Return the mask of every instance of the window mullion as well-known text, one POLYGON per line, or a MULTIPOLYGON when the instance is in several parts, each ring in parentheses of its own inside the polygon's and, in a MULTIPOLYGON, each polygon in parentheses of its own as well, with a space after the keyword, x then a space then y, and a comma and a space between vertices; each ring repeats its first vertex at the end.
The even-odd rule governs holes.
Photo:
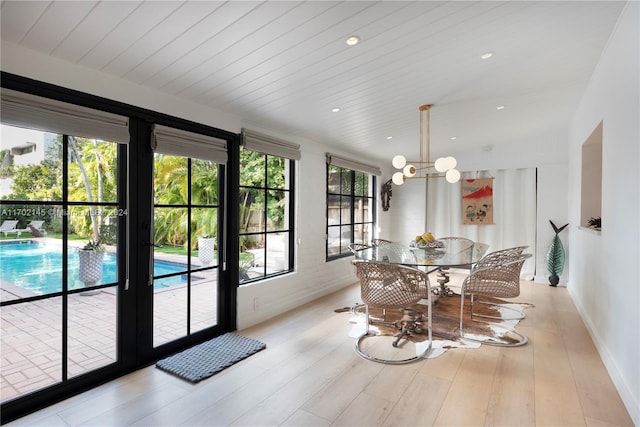
POLYGON ((355 242, 355 196, 356 180, 355 175, 356 177, 356 171, 350 171, 351 175, 351 181, 350 202, 351 208, 350 206, 351 236, 351 242, 355 242))
MULTIPOLYGON (((62 344, 61 377, 63 382, 68 379, 68 284, 68 215, 62 215, 62 237, 63 241, 62 252, 62 323, 62 344)), ((69 164, 68 135, 64 134, 62 138, 63 139, 62 148, 62 201, 63 213, 68 211, 69 207, 68 202, 68 185, 69 179, 68 168, 69 164)))

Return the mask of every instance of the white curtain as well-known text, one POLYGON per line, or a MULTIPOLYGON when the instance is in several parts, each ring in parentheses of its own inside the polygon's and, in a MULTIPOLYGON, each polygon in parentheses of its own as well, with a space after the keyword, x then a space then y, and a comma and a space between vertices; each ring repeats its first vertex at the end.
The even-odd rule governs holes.
POLYGON ((488 252, 516 246, 526 245, 530 246, 525 252, 533 255, 524 265, 522 271, 522 279, 532 280, 535 274, 536 214, 536 168, 527 169, 493 170, 463 174, 463 179, 493 177, 493 193, 494 225, 462 225, 461 184, 451 184, 440 178, 430 179, 427 188, 427 216, 426 221, 427 229, 439 238, 449 236, 464 237, 490 245, 488 252))

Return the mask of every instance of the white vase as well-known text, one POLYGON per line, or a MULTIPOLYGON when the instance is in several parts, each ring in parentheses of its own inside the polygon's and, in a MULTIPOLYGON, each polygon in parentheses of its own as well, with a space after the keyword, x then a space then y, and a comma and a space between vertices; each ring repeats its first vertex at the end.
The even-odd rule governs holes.
POLYGON ((91 250, 81 250, 78 251, 79 259, 79 277, 86 287, 94 286, 99 282, 102 276, 103 260, 104 253, 91 250))
POLYGON ((215 238, 198 237, 198 258, 204 267, 212 263, 214 259, 215 242, 215 238))

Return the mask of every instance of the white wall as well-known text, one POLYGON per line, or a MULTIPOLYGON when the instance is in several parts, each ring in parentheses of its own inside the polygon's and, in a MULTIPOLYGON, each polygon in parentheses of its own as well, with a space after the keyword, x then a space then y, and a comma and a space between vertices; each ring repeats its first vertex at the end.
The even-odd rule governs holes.
POLYGON ((640 22, 640 3, 629 1, 603 53, 569 129, 569 221, 572 225, 569 236, 571 249, 570 255, 571 273, 568 289, 635 424, 640 425, 640 208, 640 177, 638 171, 640 156, 640 86, 639 82, 640 22), (602 232, 598 233, 577 228, 580 220, 581 166, 581 146, 601 120, 603 123, 602 232))

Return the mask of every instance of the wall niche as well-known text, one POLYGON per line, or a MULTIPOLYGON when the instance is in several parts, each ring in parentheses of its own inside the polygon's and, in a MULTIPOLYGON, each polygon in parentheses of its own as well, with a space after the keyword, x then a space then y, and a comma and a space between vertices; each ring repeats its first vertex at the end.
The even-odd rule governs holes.
POLYGON ((601 217, 602 201, 602 151, 603 125, 602 120, 583 144, 582 147, 582 160, 581 201, 581 218, 580 226, 594 230, 601 230, 593 224, 597 222, 598 225, 601 217))

